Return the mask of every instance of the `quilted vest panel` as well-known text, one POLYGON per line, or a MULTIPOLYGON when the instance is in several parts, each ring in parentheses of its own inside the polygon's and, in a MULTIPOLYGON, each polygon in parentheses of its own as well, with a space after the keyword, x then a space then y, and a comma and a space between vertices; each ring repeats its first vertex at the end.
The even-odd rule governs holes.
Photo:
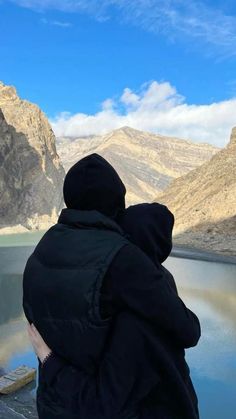
POLYGON ((102 225, 93 222, 89 217, 76 225, 57 223, 46 232, 27 261, 23 277, 24 297, 23 304, 26 315, 30 321, 33 321, 47 343, 57 353, 65 358, 71 363, 91 373, 95 370, 99 362, 109 331, 112 319, 104 319, 100 318, 99 301, 101 284, 112 260, 120 249, 128 242, 124 235, 110 225, 106 225, 106 217, 103 216, 102 225))

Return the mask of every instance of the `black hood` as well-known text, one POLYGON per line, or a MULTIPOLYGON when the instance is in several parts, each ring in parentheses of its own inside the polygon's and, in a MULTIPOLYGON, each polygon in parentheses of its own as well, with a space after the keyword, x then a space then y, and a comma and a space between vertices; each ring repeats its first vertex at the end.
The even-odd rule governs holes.
POLYGON ((170 253, 172 248, 172 233, 174 222, 174 217, 173 215, 166 206, 156 203, 145 203, 143 204, 133 205, 126 209, 119 221, 120 225, 126 233, 128 233, 130 241, 139 247, 156 263, 163 263, 170 253))
POLYGON ((120 211, 125 209, 125 198, 126 188, 114 168, 102 157, 95 153, 80 160, 70 168, 65 178, 63 188, 64 200, 67 207, 80 210, 96 210, 110 217, 114 218, 118 215, 120 211))

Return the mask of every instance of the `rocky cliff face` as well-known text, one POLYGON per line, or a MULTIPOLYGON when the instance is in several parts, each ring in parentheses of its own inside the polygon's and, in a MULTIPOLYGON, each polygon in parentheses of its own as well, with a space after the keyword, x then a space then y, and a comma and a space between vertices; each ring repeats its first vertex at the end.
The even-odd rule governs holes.
POLYGON ((63 207, 62 187, 65 173, 56 150, 54 134, 45 116, 37 106, 19 98, 14 88, 0 83, 0 194, 0 232, 4 233, 29 229, 46 228, 57 220, 58 211, 63 207))
POLYGON ((204 164, 200 167, 181 177, 173 181, 169 187, 161 194, 156 197, 156 201, 164 203, 174 212, 176 220, 175 227, 175 242, 189 245, 228 254, 236 255, 236 128, 233 128, 230 141, 227 147, 212 157, 210 161, 204 164))
POLYGON ((57 148, 66 172, 76 161, 89 154, 95 152, 101 155, 109 161, 119 173, 127 188, 127 204, 131 204, 146 201, 152 201, 158 192, 164 190, 172 180, 184 174, 202 164, 218 151, 218 149, 206 144, 197 144, 175 138, 171 138, 140 131, 125 127, 103 136, 77 139, 61 138, 57 138, 57 148))
POLYGON ((232 130, 230 138, 230 141, 227 147, 229 149, 236 148, 236 128, 235 126, 232 130))

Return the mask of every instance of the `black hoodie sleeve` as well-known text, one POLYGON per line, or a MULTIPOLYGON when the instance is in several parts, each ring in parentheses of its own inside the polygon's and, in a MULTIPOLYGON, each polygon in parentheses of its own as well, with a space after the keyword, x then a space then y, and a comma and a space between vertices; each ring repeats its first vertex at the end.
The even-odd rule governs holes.
POLYGON ((196 315, 187 307, 166 279, 167 274, 160 264, 159 267, 153 264, 149 258, 137 247, 130 243, 122 248, 114 259, 111 265, 108 273, 104 281, 102 290, 104 294, 111 294, 114 307, 118 310, 130 309, 140 316, 150 321, 163 332, 168 334, 175 343, 183 348, 188 348, 196 345, 201 335, 200 323, 196 315))
MULTIPOLYGON (((122 312, 117 315, 114 321, 113 331, 97 370, 94 374, 88 374, 66 362, 65 360, 54 353, 50 356, 40 368, 40 380, 49 388, 53 388, 59 397, 61 405, 71 411, 80 412, 81 417, 109 419, 118 417, 122 417, 117 413, 122 412, 123 417, 131 417, 129 414, 137 408, 139 409, 140 402, 144 399, 160 380, 159 374, 153 366, 152 357, 147 356, 147 339, 145 335, 146 327, 145 322, 139 319, 130 312, 122 312)), ((137 418, 134 414, 132 418, 137 418)))

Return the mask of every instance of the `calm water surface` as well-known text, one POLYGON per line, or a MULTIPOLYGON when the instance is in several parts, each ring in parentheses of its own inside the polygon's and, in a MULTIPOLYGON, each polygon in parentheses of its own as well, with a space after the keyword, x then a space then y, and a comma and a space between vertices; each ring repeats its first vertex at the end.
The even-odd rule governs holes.
MULTIPOLYGON (((236 265, 220 263, 199 261, 172 257, 164 264, 174 275, 177 283, 180 296, 184 301, 200 318, 202 330, 202 336, 197 347, 187 351, 187 359, 191 369, 193 381, 199 398, 200 410, 202 419, 236 419, 236 403, 236 265)), ((31 252, 43 233, 26 233, 17 235, 0 237, 0 373, 16 367, 21 364, 37 367, 37 360, 33 353, 29 344, 25 327, 26 322, 22 310, 22 273, 27 259, 31 252)))

